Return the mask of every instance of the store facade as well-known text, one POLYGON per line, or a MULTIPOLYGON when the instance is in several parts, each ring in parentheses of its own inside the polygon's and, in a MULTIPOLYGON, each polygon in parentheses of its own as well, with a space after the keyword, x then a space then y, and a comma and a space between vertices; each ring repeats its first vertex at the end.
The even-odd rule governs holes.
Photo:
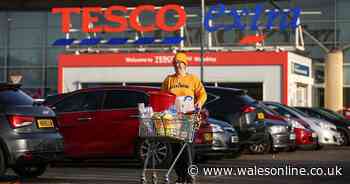
MULTIPOLYGON (((91 37, 101 37, 105 39, 116 37, 121 37, 133 40, 142 37, 154 37, 161 38, 177 36, 183 36, 183 41, 178 45, 166 46, 159 44, 135 45, 136 44, 110 45, 99 44, 93 45, 78 45, 70 48, 52 45, 57 39, 67 37, 62 31, 61 14, 52 14, 52 4, 49 9, 34 8, 29 11, 25 8, 16 8, 0 11, 1 36, 0 41, 0 81, 8 81, 11 75, 19 74, 23 76, 22 82, 25 89, 40 97, 56 93, 60 91, 59 69, 60 55, 65 54, 99 54, 108 52, 115 53, 135 53, 139 52, 168 53, 176 46, 188 52, 198 53, 200 46, 201 9, 199 4, 187 4, 179 1, 178 3, 183 5, 187 15, 186 23, 183 30, 171 32, 157 30, 150 32, 139 32, 131 29, 118 33, 105 33, 87 34, 78 30, 82 27, 82 18, 80 14, 71 15, 72 30, 69 37, 81 40, 91 37)), ((282 31, 274 30, 262 30, 266 37, 263 44, 265 51, 270 52, 277 51, 297 53, 298 56, 312 59, 311 66, 300 63, 295 64, 291 61, 288 79, 297 81, 304 80, 308 82, 296 82, 288 83, 288 94, 299 94, 303 98, 287 100, 289 104, 295 104, 305 98, 312 100, 312 104, 316 106, 323 106, 324 70, 324 54, 313 40, 305 36, 305 50, 289 49, 290 46, 295 46, 296 30, 287 29, 282 31), (306 73, 310 75, 311 79, 304 79, 306 73), (312 90, 308 89, 311 83, 312 90)), ((350 2, 346 0, 320 0, 317 4, 306 1, 281 1, 277 3, 281 8, 288 9, 299 7, 303 12, 300 20, 306 30, 330 48, 350 44, 350 15, 347 14, 347 10, 350 6, 350 2)), ((249 29, 244 30, 234 29, 227 30, 219 29, 214 32, 205 32, 204 46, 208 52, 257 52, 258 48, 254 45, 242 47, 239 43, 244 36, 257 33, 249 29)), ((209 85, 214 85, 246 88, 258 98, 266 100, 282 100, 283 92, 275 92, 270 94, 266 89, 268 85, 265 81, 232 79, 229 75, 224 80, 212 79, 205 65, 204 70, 204 81, 209 85)), ((345 49, 344 54, 344 105, 350 105, 350 64, 350 51, 345 49)), ((261 4, 266 10, 275 7, 266 1, 255 1, 251 3, 243 2, 234 3, 225 2, 225 8, 230 8, 255 10, 257 3, 261 4)), ((146 13, 139 18, 146 24, 154 22, 154 16, 146 13)), ((96 86, 103 81, 91 80, 90 82, 82 83, 82 87, 96 86)), ((76 7, 78 6, 62 3, 55 3, 55 7, 76 7)), ((218 22, 232 22, 232 17, 221 17, 218 22)), ((129 80, 134 84, 145 82, 131 76, 129 80)), ((116 84, 129 83, 123 79, 114 78, 116 84)), ((251 24, 251 18, 241 18, 242 23, 251 24)), ((100 16, 100 25, 106 25, 106 20, 100 16)), ((122 3, 114 3, 104 6, 118 5, 129 6, 122 3)), ((207 2, 206 11, 215 3, 207 2)), ((199 67, 195 67, 190 70, 198 74, 199 67)), ((78 7, 91 6, 87 3, 82 3, 78 7)), ((276 68, 274 80, 279 80, 276 68)), ((158 85, 158 81, 149 81, 153 85, 158 85)), ((232 69, 233 73, 239 73, 239 69, 232 69)), ((133 7, 141 5, 135 1, 133 7)), ((171 68, 167 68, 165 73, 171 72, 171 68)), ((242 66, 229 65, 233 68, 242 66)), ((170 15, 169 22, 173 21, 170 15)), ((275 86, 281 85, 279 81, 275 86)), ((266 22, 261 23, 266 26, 266 22)), ((157 6, 156 2, 152 3, 157 6)))

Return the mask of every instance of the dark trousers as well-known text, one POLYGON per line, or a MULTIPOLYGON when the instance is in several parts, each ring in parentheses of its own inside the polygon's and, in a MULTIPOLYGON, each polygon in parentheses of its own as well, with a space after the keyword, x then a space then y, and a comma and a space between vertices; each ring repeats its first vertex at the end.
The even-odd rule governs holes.
MULTIPOLYGON (((192 144, 188 144, 190 145, 186 147, 179 158, 175 165, 175 171, 178 177, 185 178, 189 177, 188 170, 188 168, 192 163, 190 163, 190 161, 188 149, 190 150, 192 157, 192 161, 193 163, 194 157, 194 152, 192 144)), ((178 143, 172 143, 172 150, 175 155, 174 154, 174 159, 180 151, 183 145, 184 144, 178 143)))

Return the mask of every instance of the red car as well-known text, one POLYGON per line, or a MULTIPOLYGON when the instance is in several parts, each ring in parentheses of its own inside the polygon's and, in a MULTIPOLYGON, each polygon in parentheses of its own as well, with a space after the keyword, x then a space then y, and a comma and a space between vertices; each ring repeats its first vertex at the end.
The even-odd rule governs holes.
MULTIPOLYGON (((118 86, 120 87, 108 87, 84 89, 55 97, 47 100, 44 104, 52 108, 56 113, 58 118, 59 130, 64 137, 65 149, 65 155, 72 158, 85 159, 83 158, 130 157, 144 158, 148 143, 138 138, 138 134, 139 122, 137 118, 138 112, 137 103, 143 103, 148 104, 148 93, 154 91, 159 91, 159 88, 130 86, 126 87, 118 86)), ((212 127, 207 123, 203 123, 196 138, 196 142, 201 144, 201 152, 211 148, 212 138, 212 127)), ((160 142, 157 146, 157 152, 158 160, 157 164, 162 165, 168 163, 174 155, 171 150, 171 146, 166 142, 160 142)))
POLYGON ((273 119, 286 121, 291 123, 294 129, 295 137, 296 135, 296 140, 295 142, 297 147, 306 147, 317 148, 317 136, 315 132, 311 130, 309 125, 305 122, 304 123, 301 119, 297 119, 289 116, 283 112, 279 109, 276 109, 267 105, 265 105, 265 109, 264 107, 266 119, 273 119))

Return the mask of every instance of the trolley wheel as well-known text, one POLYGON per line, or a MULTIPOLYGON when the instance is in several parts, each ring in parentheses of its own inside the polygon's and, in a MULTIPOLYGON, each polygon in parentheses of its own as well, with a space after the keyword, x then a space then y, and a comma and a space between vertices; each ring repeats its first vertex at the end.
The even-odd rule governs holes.
MULTIPOLYGON (((152 151, 154 151, 154 155, 156 160, 155 164, 155 168, 166 168, 170 167, 171 163, 171 162, 173 159, 174 155, 172 151, 172 147, 170 143, 166 141, 157 141, 155 146, 156 148, 157 149, 152 151)), ((143 164, 146 157, 148 148, 150 145, 150 144, 149 140, 140 140, 138 144, 137 145, 137 157, 143 164)), ((152 154, 148 165, 147 167, 149 168, 152 168, 152 154)))
POLYGON ((157 184, 158 183, 158 179, 156 174, 153 174, 152 177, 152 184, 157 184))
POLYGON ((170 182, 169 177, 165 177, 164 182, 164 184, 170 184, 170 182))

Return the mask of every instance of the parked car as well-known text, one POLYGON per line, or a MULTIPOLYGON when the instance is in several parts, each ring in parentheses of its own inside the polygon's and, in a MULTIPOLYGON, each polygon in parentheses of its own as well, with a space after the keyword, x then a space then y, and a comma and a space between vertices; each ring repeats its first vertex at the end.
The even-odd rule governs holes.
POLYGON ((295 107, 298 109, 311 116, 316 118, 325 120, 334 124, 339 132, 342 138, 342 142, 340 143, 342 146, 349 145, 350 141, 350 120, 348 120, 343 116, 331 110, 323 108, 319 108, 313 107, 314 108, 306 107, 295 107))
POLYGON ((293 115, 291 115, 283 109, 277 109, 279 112, 273 109, 266 106, 262 103, 261 103, 265 113, 266 118, 269 119, 275 119, 280 120, 282 119, 288 122, 292 125, 296 137, 295 144, 296 142, 296 147, 290 147, 289 151, 293 151, 297 148, 317 148, 317 135, 310 127, 306 122, 300 119, 296 118, 290 118, 293 115), (288 118, 284 116, 288 116, 289 118, 288 118))
POLYGON ((63 137, 58 133, 55 113, 49 108, 34 103, 34 100, 20 89, 20 85, 1 83, 0 86, 0 107, 1 111, 0 120, 0 175, 2 176, 8 168, 12 168, 16 174, 22 177, 36 177, 42 175, 46 170, 48 163, 57 159, 62 156, 63 150, 63 137))
MULTIPOLYGON (((149 93, 160 90, 159 88, 151 87, 129 86, 116 86, 114 87, 105 87, 84 89, 76 91, 63 95, 56 101, 51 100, 46 104, 51 107, 57 113, 59 125, 59 130, 63 136, 65 141, 65 152, 66 156, 74 159, 79 159, 116 157, 135 157, 144 160, 148 146, 148 142, 138 137, 139 120, 137 119, 138 111, 138 103, 148 104, 149 93)), ((212 145, 213 139, 212 125, 205 119, 198 132, 196 139, 197 144, 201 144, 197 152, 207 152, 213 149, 212 145)), ((165 141, 159 141, 157 147, 156 153, 158 159, 156 163, 158 167, 167 166, 175 155, 171 150, 170 144, 165 141)))
POLYGON ((295 145, 294 139, 295 137, 290 126, 285 121, 273 120, 268 120, 264 118, 264 112, 259 102, 247 95, 246 91, 238 89, 215 87, 205 87, 208 95, 207 103, 204 105, 209 111, 211 117, 228 122, 237 130, 241 145, 247 148, 254 153, 266 153, 271 151, 289 147, 295 145))
POLYGON ((323 145, 340 145, 341 143, 341 137, 334 124, 327 122, 327 121, 311 117, 310 116, 295 108, 284 105, 277 102, 263 102, 264 104, 285 116, 292 119, 301 120, 307 123, 313 131, 317 134, 318 140, 318 148, 319 148, 323 145))

